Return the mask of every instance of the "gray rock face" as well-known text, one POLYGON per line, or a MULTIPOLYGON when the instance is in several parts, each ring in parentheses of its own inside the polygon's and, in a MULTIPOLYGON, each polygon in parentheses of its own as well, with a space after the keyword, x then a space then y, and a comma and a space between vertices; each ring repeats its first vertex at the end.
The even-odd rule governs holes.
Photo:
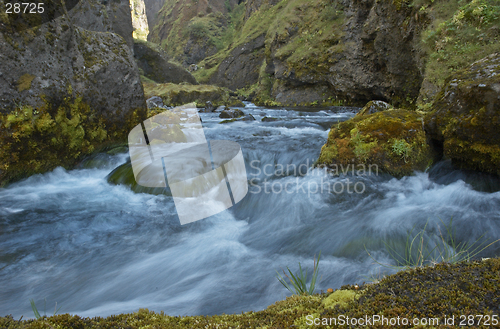
POLYGON ((419 68, 419 55, 414 46, 414 40, 417 34, 418 26, 410 8, 402 7, 398 9, 391 1, 382 1, 368 0, 366 1, 344 1, 344 36, 339 40, 340 52, 330 54, 328 62, 324 68, 311 66, 308 73, 307 68, 303 69, 300 75, 287 65, 286 58, 279 58, 275 56, 282 44, 278 39, 273 40, 271 45, 267 71, 271 71, 273 75, 279 82, 279 87, 271 93, 276 97, 281 93, 284 99, 288 98, 290 93, 301 89, 307 94, 312 94, 316 88, 318 94, 329 94, 348 100, 352 103, 365 103, 372 99, 389 100, 396 105, 408 105, 408 100, 413 100, 417 98, 423 78, 419 68))
POLYGON ((147 21, 149 26, 149 30, 151 31, 158 21, 158 19, 157 15, 160 10, 163 6, 165 4, 166 0, 144 0, 146 11, 147 21))
POLYGON ((219 66, 216 74, 210 78, 210 83, 236 90, 255 83, 259 80, 259 70, 265 58, 265 35, 263 34, 247 43, 232 50, 230 56, 223 60, 219 66))
MULTIPOLYGON (((328 99, 340 99, 352 104, 362 105, 373 99, 389 101, 396 106, 410 106, 417 97, 423 80, 420 61, 421 55, 416 45, 418 41, 418 34, 425 22, 417 20, 414 8, 401 5, 399 9, 396 4, 390 1, 362 0, 364 1, 337 1, 342 8, 343 22, 331 21, 339 26, 338 39, 330 41, 338 43, 324 46, 324 51, 316 56, 309 54, 301 61, 295 58, 290 61, 295 52, 284 55, 282 49, 298 38, 298 31, 306 26, 307 22, 297 22, 284 33, 280 34, 270 31, 253 39, 241 47, 236 48, 221 62, 217 72, 210 78, 210 83, 236 89, 248 86, 258 81, 261 65, 266 61, 265 74, 272 78, 270 97, 285 105, 292 105, 302 103, 322 102, 328 99)), ((275 1, 261 0, 248 0, 247 5, 247 17, 264 5, 276 5, 275 1)))
POLYGON ((191 84, 198 84, 195 78, 185 69, 181 66, 168 61, 168 57, 166 53, 157 46, 151 43, 138 40, 135 40, 134 47, 134 56, 138 66, 146 77, 159 83, 169 83, 167 82, 176 83, 187 82, 191 84))
POLYGON ((263 4, 267 4, 271 6, 273 6, 280 2, 279 0, 247 0, 246 7, 245 16, 245 20, 247 20, 251 15, 253 13, 259 9, 263 4))
POLYGON ((87 30, 102 32, 113 32, 121 36, 125 41, 130 49, 133 51, 133 30, 131 14, 129 0, 81 0, 69 13, 74 25, 81 27, 87 30))
POLYGON ((185 60, 185 65, 194 65, 199 62, 203 59, 212 55, 216 54, 218 50, 216 46, 207 42, 206 42, 205 38, 197 38, 190 36, 184 48, 185 60))
POLYGON ((0 111, 8 112, 17 104, 24 104, 36 107, 44 105, 45 100, 55 105, 65 97, 81 97, 98 113, 103 115, 113 122, 118 122, 126 116, 128 112, 138 108, 145 108, 145 99, 137 68, 130 51, 122 38, 116 34, 110 33, 91 32, 72 25, 67 18, 63 17, 43 25, 31 36, 0 34, 0 71, 4 73, 0 81, 0 111))
MULTIPOLYGON (((138 69, 131 51, 122 37, 115 33, 90 31, 75 25, 66 14, 32 30, 16 30, 15 25, 3 23, 0 32, 0 114, 10 114, 0 118, 0 185, 37 173, 42 173, 58 166, 73 167, 81 157, 94 151, 104 143, 124 142, 130 129, 146 117, 146 106, 138 69)), ((97 29, 110 27, 98 19, 92 20, 97 8, 105 8, 98 4, 89 7, 89 12, 84 12, 88 3, 76 8, 83 12, 74 14, 90 18, 88 22, 97 29)))

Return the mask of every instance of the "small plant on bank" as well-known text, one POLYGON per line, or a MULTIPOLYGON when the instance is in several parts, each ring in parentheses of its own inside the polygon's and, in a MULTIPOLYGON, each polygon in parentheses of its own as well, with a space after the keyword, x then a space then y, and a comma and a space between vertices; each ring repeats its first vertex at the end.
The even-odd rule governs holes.
POLYGON ((312 295, 314 292, 318 274, 319 268, 319 264, 321 253, 320 251, 317 259, 318 260, 314 259, 314 265, 312 279, 308 289, 307 284, 307 269, 304 273, 299 262, 299 272, 295 274, 287 267, 289 275, 283 270, 284 276, 286 277, 282 277, 277 271, 277 278, 281 284, 291 292, 298 295, 312 295), (290 284, 284 279, 287 278, 290 282, 290 284))
MULTIPOLYGON (((42 317, 39 312, 36 306, 34 299, 30 299, 31 306, 34 313, 36 319, 40 319, 42 317)), ((55 306, 53 316, 57 314, 61 307, 57 308, 57 303, 56 301, 55 306)), ((46 299, 44 299, 44 316, 46 316, 45 310, 46 304, 46 299)))
POLYGON ((428 221, 425 225, 423 229, 413 236, 414 226, 407 234, 404 252, 393 247, 384 241, 384 244, 390 256, 396 263, 396 265, 384 264, 375 260, 365 247, 366 253, 378 264, 387 267, 398 269, 407 269, 429 265, 434 265, 440 263, 449 263, 453 264, 465 261, 468 262, 484 250, 500 240, 496 240, 486 245, 487 241, 484 240, 484 234, 479 237, 474 243, 458 243, 456 242, 454 229, 452 225, 452 219, 450 219, 450 223, 447 225, 442 222, 446 230, 446 239, 439 227, 438 242, 434 244, 426 239, 425 236, 428 221))

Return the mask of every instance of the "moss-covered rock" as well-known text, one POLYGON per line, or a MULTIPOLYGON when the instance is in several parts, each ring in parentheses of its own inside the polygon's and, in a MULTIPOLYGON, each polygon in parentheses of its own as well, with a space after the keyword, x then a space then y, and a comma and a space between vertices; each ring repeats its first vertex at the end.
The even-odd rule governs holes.
POLYGON ((384 278, 379 283, 359 286, 345 286, 331 294, 320 294, 309 296, 292 296, 269 306, 264 310, 256 312, 251 311, 239 314, 228 314, 205 316, 171 316, 142 309, 135 313, 114 315, 107 317, 82 318, 76 315, 63 314, 34 320, 15 320, 10 316, 0 317, 0 327, 8 329, 47 328, 167 328, 171 329, 196 328, 219 328, 223 329, 236 328, 312 328, 316 317, 317 328, 342 328, 347 326, 328 322, 334 319, 370 318, 371 323, 366 328, 391 328, 403 326, 392 326, 386 322, 392 318, 409 320, 408 328, 416 328, 423 327, 412 323, 414 318, 438 318, 441 322, 432 324, 433 328, 447 328, 459 326, 461 320, 468 325, 469 315, 486 315, 482 318, 473 317, 474 325, 485 324, 486 316, 490 325, 484 328, 493 327, 492 315, 497 315, 500 310, 500 279, 498 275, 500 268, 500 259, 489 260, 451 265, 445 264, 405 271, 384 278), (454 324, 450 326, 443 323, 444 318, 454 318, 454 324), (373 315, 380 315, 379 321, 373 322, 373 315), (387 319, 384 323, 380 320, 383 316, 387 319))
POLYGON ((24 106, 6 114, 0 114, 0 186, 16 180, 24 178, 37 173, 42 173, 53 169, 58 166, 70 168, 77 164, 81 158, 107 146, 112 145, 124 139, 128 130, 132 128, 137 121, 144 116, 142 109, 132 112, 120 127, 120 130, 103 116, 96 114, 92 108, 80 98, 73 100, 66 98, 59 106, 54 107, 49 103, 42 107, 34 108, 30 106, 24 106))
POLYGON ((326 143, 322 148, 317 164, 336 168, 342 166, 355 165, 376 166, 377 170, 388 173, 398 177, 411 174, 415 170, 423 171, 431 165, 433 157, 430 148, 426 142, 426 137, 424 132, 422 119, 419 114, 412 111, 394 109, 367 115, 357 116, 351 119, 332 126, 326 143))
POLYGON ((272 105, 272 100, 281 105, 339 105, 347 103, 351 105, 362 105, 372 99, 389 101, 396 106, 412 107, 420 89, 422 78, 419 46, 420 32, 427 22, 418 18, 416 6, 412 6, 409 1, 377 1, 349 2, 334 0, 287 0, 281 1, 259 0, 246 2, 247 13, 233 35, 232 42, 213 56, 205 58, 200 64, 196 75, 199 81, 204 81, 234 89, 248 88, 258 82, 265 88, 258 88, 257 93, 269 94, 270 101, 257 98, 260 104, 272 105), (239 78, 244 72, 248 79, 239 78))
POLYGON ((237 118, 241 117, 245 115, 244 112, 238 109, 225 109, 220 113, 219 118, 229 119, 233 118, 237 118))
POLYGON ((425 128, 437 149, 442 150, 444 156, 451 159, 453 163, 463 168, 477 170, 500 175, 500 132, 498 128, 500 124, 500 53, 496 53, 474 63, 466 69, 458 72, 450 78, 437 96, 431 108, 432 112, 426 115, 425 122, 425 128))
MULTIPOLYGON (((130 161, 125 162, 127 163, 121 165, 113 170, 107 177, 107 181, 112 184, 117 185, 122 185, 130 188, 133 192, 138 193, 146 193, 156 195, 163 194, 171 196, 172 195, 168 187, 148 187, 138 184, 135 178, 132 166, 130 161)), ((153 168, 146 168, 147 175, 156 175, 159 168, 161 173, 161 168, 155 167, 153 168)))
POLYGON ((163 102, 167 106, 178 106, 193 102, 197 103, 198 107, 204 107, 207 101, 210 101, 215 107, 223 105, 232 106, 238 106, 242 103, 235 97, 230 95, 230 91, 228 89, 211 85, 201 85, 179 84, 168 83, 160 84, 154 83, 154 81, 143 81, 146 98, 157 96, 161 97, 163 102))

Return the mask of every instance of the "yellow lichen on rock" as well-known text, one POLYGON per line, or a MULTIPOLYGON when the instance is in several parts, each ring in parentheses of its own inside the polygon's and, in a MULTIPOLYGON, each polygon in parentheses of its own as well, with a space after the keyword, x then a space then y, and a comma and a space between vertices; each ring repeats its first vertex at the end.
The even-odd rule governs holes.
POLYGON ((19 92, 20 92, 31 89, 31 84, 35 77, 36 76, 27 73, 25 74, 24 74, 18 79, 17 84, 17 88, 19 92))

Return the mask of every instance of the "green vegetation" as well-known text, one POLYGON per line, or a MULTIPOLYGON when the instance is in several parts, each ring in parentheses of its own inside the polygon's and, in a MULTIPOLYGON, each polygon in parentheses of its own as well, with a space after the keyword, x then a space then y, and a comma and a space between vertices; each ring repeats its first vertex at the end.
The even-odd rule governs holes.
POLYGON ((267 13, 274 19, 267 32, 266 39, 266 50, 269 51, 272 44, 279 44, 280 46, 273 55, 278 59, 287 63, 288 71, 294 71, 297 76, 320 74, 327 72, 333 60, 332 55, 343 51, 346 45, 340 41, 343 35, 344 9, 341 3, 334 0, 325 1, 321 0, 310 1, 298 0, 281 1, 267 13))
POLYGON ((317 278, 319 270, 319 264, 321 253, 320 251, 317 261, 315 257, 314 261, 313 272, 311 282, 308 289, 307 284, 307 269, 304 273, 299 261, 299 273, 295 274, 287 267, 290 276, 283 270, 284 276, 290 281, 289 285, 284 278, 276 271, 278 275, 277 278, 281 284, 291 292, 300 295, 312 295, 314 292, 317 278))
POLYGON ((380 263, 373 258, 369 252, 365 249, 370 256, 377 264, 401 270, 427 266, 441 263, 454 264, 462 262, 469 262, 484 250, 500 240, 494 241, 486 245, 487 241, 484 240, 484 235, 471 244, 465 242, 457 243, 455 235, 455 230, 451 220, 447 226, 441 221, 444 227, 445 234, 443 234, 440 227, 438 227, 439 234, 435 234, 430 235, 426 230, 428 222, 424 225, 423 229, 414 234, 415 226, 407 232, 406 240, 401 252, 400 247, 394 246, 384 241, 385 247, 391 258, 395 261, 396 265, 384 264, 380 263))
MULTIPOLYGON (((422 34, 422 45, 427 54, 427 62, 425 72, 425 80, 438 88, 443 86, 445 79, 453 73, 490 54, 500 51, 500 3, 496 0, 474 0, 434 1, 426 0, 416 2, 420 9, 420 15, 433 17, 431 24, 422 34)), ((427 101, 432 101, 427 95, 423 95, 421 109, 427 101)))
MULTIPOLYGON (((198 81, 207 83, 216 71, 219 64, 230 55, 232 51, 264 34, 266 56, 271 56, 271 49, 277 48, 273 56, 277 59, 287 64, 287 70, 284 75, 293 74, 299 78, 305 75, 313 76, 327 73, 332 61, 332 54, 343 52, 344 46, 340 41, 343 35, 343 6, 335 0, 316 0, 312 1, 298 0, 284 0, 273 6, 266 2, 245 21, 243 19, 243 12, 238 14, 239 6, 231 14, 230 24, 225 35, 227 42, 224 43, 225 48, 214 55, 206 58, 198 64, 200 69, 194 74, 198 81)), ((258 83, 238 91, 244 94, 256 94, 254 102, 267 106, 277 106, 282 104, 275 101, 271 93, 275 80, 265 70, 266 65, 265 60, 260 69, 259 79, 258 83)), ((331 95, 324 95, 324 100, 306 103, 300 105, 318 105, 321 101, 322 106, 343 104, 344 100, 335 98, 331 95)))
POLYGON ((405 162, 406 163, 411 153, 411 145, 407 143, 404 139, 393 139, 392 146, 392 151, 397 155, 402 157, 402 158, 405 162))
MULTIPOLYGON (((30 303, 36 319, 38 319, 42 318, 42 317, 39 312, 34 300, 32 299, 31 298, 30 303)), ((55 316, 60 309, 61 307, 58 310, 57 306, 57 302, 56 302, 53 315, 51 316, 55 316)), ((44 311, 45 309, 46 303, 46 299, 44 299, 44 311)), ((44 318, 46 315, 45 310, 44 312, 44 318)))

